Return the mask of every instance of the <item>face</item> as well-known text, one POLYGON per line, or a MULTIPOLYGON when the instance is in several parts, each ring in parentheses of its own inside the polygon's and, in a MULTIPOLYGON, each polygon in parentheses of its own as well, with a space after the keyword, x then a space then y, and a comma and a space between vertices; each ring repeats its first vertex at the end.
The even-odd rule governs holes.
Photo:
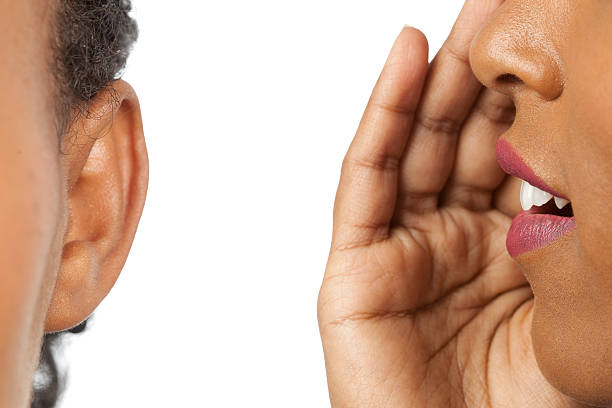
POLYGON ((39 5, 47 2, 23 1, 4 1, 0 2, 0 122, 0 191, 0 223, 2 227, 0 238, 0 347, 2 360, 11 355, 11 364, 1 372, 0 396, 13 396, 2 406, 24 406, 14 392, 16 385, 25 382, 36 364, 33 351, 38 345, 44 319, 44 310, 52 289, 52 271, 58 269, 61 243, 57 236, 66 220, 62 213, 62 195, 57 133, 54 128, 53 98, 51 84, 53 80, 48 69, 49 47, 44 33, 36 27, 49 27, 49 11, 39 5), (34 327, 38 329, 38 336, 31 335, 34 327))
POLYGON ((88 117, 76 117, 71 128, 64 135, 58 135, 56 109, 58 103, 56 78, 52 72, 51 29, 54 17, 53 2, 30 0, 0 0, 0 192, 0 226, 0 353, 0 406, 27 406, 33 373, 36 368, 43 332, 67 329, 86 319, 112 287, 126 259, 144 203, 148 177, 148 166, 137 97, 129 86, 120 80, 114 83, 117 98, 113 100, 103 91, 92 101, 88 117))
POLYGON ((528 208, 532 201, 537 205, 513 219, 507 242, 509 252, 520 265, 533 290, 535 305, 532 329, 532 340, 539 367, 550 383, 563 392, 581 401, 601 406, 612 404, 612 235, 609 230, 612 217, 612 68, 612 0, 506 0, 472 43, 470 58, 474 73, 484 84, 510 96, 516 105, 516 119, 511 128, 499 139, 497 152, 500 164, 506 171, 529 182, 524 184, 522 202, 528 208), (561 210, 557 208, 566 204, 562 199, 571 201, 561 210), (558 206, 552 198, 547 192, 557 197, 558 206))

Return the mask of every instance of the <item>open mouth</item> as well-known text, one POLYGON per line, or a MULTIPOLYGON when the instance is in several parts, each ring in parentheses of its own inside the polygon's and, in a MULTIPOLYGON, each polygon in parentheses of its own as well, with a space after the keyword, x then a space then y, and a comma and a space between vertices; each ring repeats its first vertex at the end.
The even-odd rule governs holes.
POLYGON ((520 194, 520 198, 522 209, 530 214, 549 214, 564 217, 573 217, 573 210, 570 201, 561 197, 557 197, 549 193, 531 185, 527 182, 523 180, 521 187, 520 194))
POLYGON ((534 206, 530 209, 525 212, 532 214, 549 214, 558 216, 563 217, 573 217, 573 211, 571 203, 561 209, 556 206, 552 200, 541 206, 534 206))
POLYGON ((554 196, 523 181, 520 197, 523 210, 513 220, 506 241, 507 250, 511 256, 516 257, 522 254, 545 246, 558 239, 575 228, 575 220, 571 203, 566 199, 554 196))
POLYGON ((571 203, 567 198, 556 192, 539 177, 533 171, 523 160, 509 143, 503 139, 499 139, 496 148, 498 163, 505 172, 523 180, 520 193, 520 200, 523 210, 513 220, 506 241, 507 250, 511 256, 516 257, 526 252, 545 246, 561 237, 575 228, 576 224, 571 203))

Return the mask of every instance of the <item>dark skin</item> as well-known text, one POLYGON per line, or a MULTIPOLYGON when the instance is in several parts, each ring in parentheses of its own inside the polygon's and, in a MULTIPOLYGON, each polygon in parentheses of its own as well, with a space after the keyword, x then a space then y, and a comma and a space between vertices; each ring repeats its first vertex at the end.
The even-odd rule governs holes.
POLYGON ((29 407, 32 379, 38 360, 42 336, 46 332, 63 330, 78 324, 89 316, 113 286, 128 255, 144 205, 148 179, 148 164, 138 100, 132 88, 124 81, 115 81, 112 85, 116 91, 102 90, 89 104, 89 115, 76 115, 78 108, 73 111, 74 125, 58 139, 56 123, 57 90, 55 78, 49 68, 51 21, 54 15, 51 3, 29 0, 17 1, 0 0, 0 132, 0 189, 5 193, 0 200, 0 223, 3 229, 0 255, 3 271, 0 284, 0 407, 29 407))
POLYGON ((612 1, 468 0, 443 47, 429 66, 426 38, 417 29, 405 28, 398 37, 374 90, 355 137, 344 160, 334 210, 332 246, 319 298, 318 311, 332 407, 449 407, 575 407, 612 405, 612 261, 608 222, 612 214, 608 184, 612 177, 612 77, 610 73, 612 34, 612 1), (519 212, 519 180, 504 174, 495 160, 495 143, 503 137, 544 181, 571 200, 577 228, 549 245, 511 258, 504 244, 512 217, 519 212))

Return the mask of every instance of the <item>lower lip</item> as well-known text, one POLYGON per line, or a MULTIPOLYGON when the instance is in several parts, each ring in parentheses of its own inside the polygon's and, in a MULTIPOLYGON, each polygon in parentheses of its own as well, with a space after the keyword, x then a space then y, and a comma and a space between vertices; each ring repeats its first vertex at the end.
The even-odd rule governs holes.
POLYGON ((549 214, 533 214, 528 211, 521 211, 513 220, 507 236, 506 245, 509 253, 512 257, 516 257, 526 252, 541 248, 563 236, 575 228, 575 217, 565 217, 549 214))

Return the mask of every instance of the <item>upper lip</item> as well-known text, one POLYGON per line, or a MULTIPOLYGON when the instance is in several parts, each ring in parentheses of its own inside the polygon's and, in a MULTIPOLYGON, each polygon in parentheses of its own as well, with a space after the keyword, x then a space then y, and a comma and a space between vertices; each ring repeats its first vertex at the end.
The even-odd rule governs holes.
POLYGON ((538 176, 533 171, 523 160, 509 143, 505 140, 500 138, 497 142, 496 147, 496 152, 497 160, 501 168, 507 173, 523 180, 534 186, 555 196, 569 200, 567 197, 555 191, 538 176))

